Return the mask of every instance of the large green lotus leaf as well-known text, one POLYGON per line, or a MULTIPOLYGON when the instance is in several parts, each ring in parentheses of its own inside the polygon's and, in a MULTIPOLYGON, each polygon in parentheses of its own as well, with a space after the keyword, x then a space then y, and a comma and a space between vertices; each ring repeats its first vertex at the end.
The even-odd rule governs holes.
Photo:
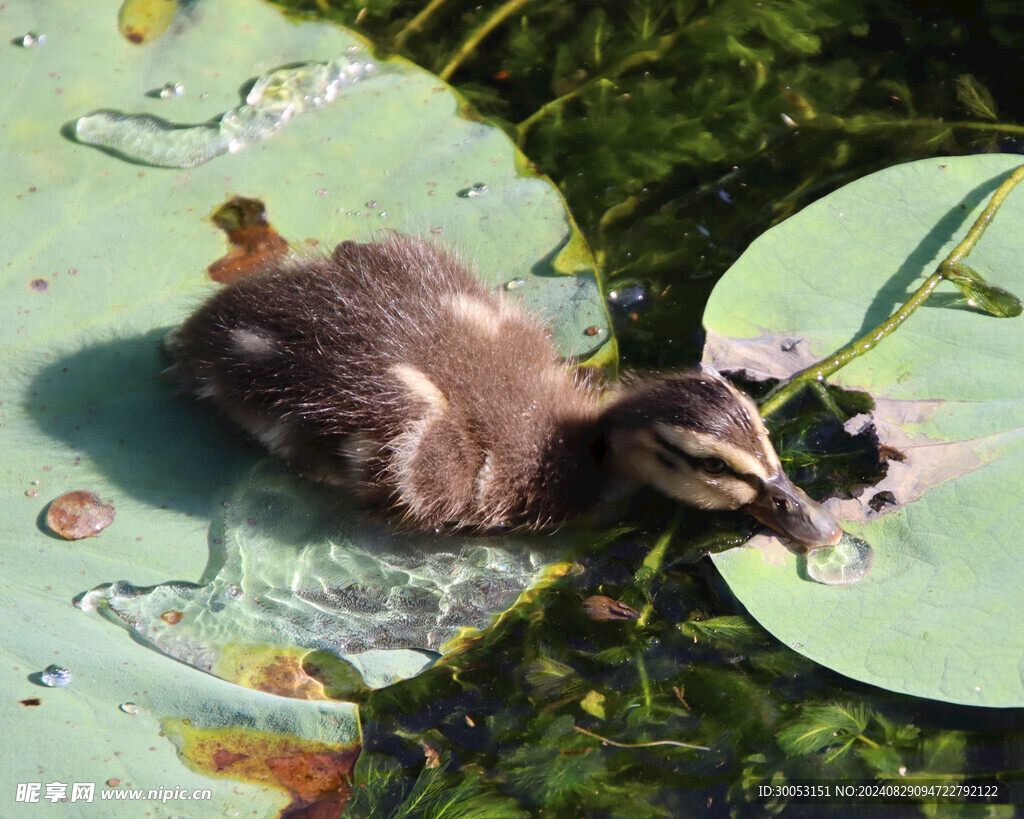
MULTIPOLYGON (((256 453, 191 402, 173 399, 156 377, 163 366, 159 338, 213 290, 203 271, 227 250, 224 237, 207 219, 226 199, 239 194, 264 200, 274 227, 294 244, 370 238, 381 227, 420 233, 460 252, 494 286, 521 277, 525 283, 510 293, 546 315, 565 354, 607 360, 614 355, 591 261, 555 187, 533 175, 500 130, 460 116, 461 101, 438 79, 401 61, 345 90, 324 109, 295 116, 271 138, 186 171, 135 163, 72 139, 74 121, 98 108, 151 113, 178 124, 203 123, 239 106, 246 85, 264 72, 293 63, 330 60, 356 43, 354 36, 331 26, 288 20, 264 3, 222 0, 185 4, 164 36, 143 47, 129 42, 117 31, 118 0, 82 6, 69 0, 39 0, 4 7, 6 83, 2 118, 0 237, 5 259, 0 276, 0 413, 4 458, 0 528, 3 591, 0 683, 9 704, 1 711, 3 792, 14 795, 16 782, 105 782, 112 779, 141 786, 215 787, 204 814, 245 807, 264 814, 288 801, 280 792, 252 784, 221 785, 181 767, 171 743, 158 737, 160 718, 188 718, 196 728, 239 725, 337 744, 359 734, 353 705, 287 699, 233 685, 145 647, 157 643, 140 627, 135 636, 71 605, 71 600, 98 585, 121 580, 125 589, 213 590, 234 568, 222 543, 223 519, 254 486, 256 453), (71 489, 91 489, 116 506, 116 522, 96 538, 72 543, 49 536, 39 522, 48 501, 71 489), (40 687, 38 673, 53 662, 71 670, 69 687, 40 687), (44 45, 23 49, 9 41, 30 31, 47 35, 44 45), (184 85, 184 95, 166 100, 150 93, 170 82, 184 85), (488 191, 472 198, 464 192, 480 182, 488 191)), ((393 652, 394 667, 376 666, 377 679, 411 672, 410 653, 393 652)), ((39 806, 8 801, 4 815, 36 815, 39 806)), ((165 625, 188 613, 169 606, 165 625)))
MULTIPOLYGON (((851 430, 873 422, 882 441, 906 454, 905 461, 890 461, 885 479, 856 499, 829 502, 847 530, 866 538, 874 548, 874 564, 867 578, 854 586, 830 587, 811 582, 776 538, 759 537, 746 547, 716 555, 714 561, 735 594, 763 625, 799 652, 846 675, 896 691, 958 703, 991 706, 1024 706, 1024 609, 1020 605, 1024 568, 1018 524, 1024 475, 1024 319, 995 319, 972 307, 946 282, 892 335, 830 379, 841 386, 871 392, 877 408, 848 422, 851 430), (868 503, 879 492, 891 492, 896 502, 875 513, 868 503)), ((922 161, 892 168, 845 186, 759 238, 716 287, 704 316, 709 340, 704 358, 723 369, 744 369, 756 377, 786 377, 866 333, 894 311, 964 236, 997 186, 1021 163, 1020 156, 992 155, 922 161)), ((970 256, 970 264, 986 278, 1018 294, 1024 292, 1024 193, 1014 192, 970 256)))

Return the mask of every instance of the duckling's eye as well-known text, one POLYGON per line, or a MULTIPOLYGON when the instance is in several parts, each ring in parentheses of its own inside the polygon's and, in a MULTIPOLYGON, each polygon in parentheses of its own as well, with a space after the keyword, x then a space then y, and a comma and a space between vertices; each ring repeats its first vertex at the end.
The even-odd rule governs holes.
POLYGON ((705 458, 701 460, 701 466, 702 470, 711 475, 720 475, 726 471, 727 467, 725 462, 719 458, 705 458))

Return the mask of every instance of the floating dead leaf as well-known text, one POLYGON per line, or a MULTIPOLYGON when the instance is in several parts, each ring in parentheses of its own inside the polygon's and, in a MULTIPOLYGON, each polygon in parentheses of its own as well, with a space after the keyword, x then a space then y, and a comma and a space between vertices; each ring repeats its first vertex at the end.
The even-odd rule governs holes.
POLYGON ((584 600, 584 605, 587 615, 593 619, 601 621, 616 620, 634 620, 639 618, 639 612, 626 604, 603 595, 594 595, 584 600))
POLYGON ((439 749, 429 745, 423 745, 424 755, 426 759, 425 764, 425 768, 432 769, 440 766, 441 762, 439 749))
POLYGON ((115 517, 114 506, 104 503, 96 493, 83 490, 76 490, 61 495, 50 504, 46 517, 46 524, 53 533, 68 540, 76 540, 95 536, 112 523, 115 517))
POLYGON ((277 646, 239 644, 226 647, 214 671, 222 677, 245 687, 293 699, 314 700, 325 700, 330 698, 322 682, 308 673, 303 664, 309 653, 306 649, 293 649, 277 646))
POLYGON ((261 200, 239 197, 234 197, 221 206, 212 216, 213 223, 225 232, 233 247, 227 254, 210 265, 207 270, 211 278, 222 283, 230 283, 246 276, 266 270, 289 250, 288 242, 280 236, 268 222, 265 205, 261 200))
POLYGON ((178 7, 178 0, 125 0, 118 13, 118 28, 122 35, 131 42, 138 45, 148 44, 162 36, 171 25, 178 7))
POLYGON ((164 732, 178 747, 180 755, 195 769, 210 775, 222 776, 281 788, 292 795, 292 803, 283 811, 282 816, 338 816, 351 792, 351 775, 361 747, 356 743, 346 746, 304 740, 293 735, 279 735, 234 727, 205 729, 192 726, 187 720, 169 719, 163 721, 164 732))

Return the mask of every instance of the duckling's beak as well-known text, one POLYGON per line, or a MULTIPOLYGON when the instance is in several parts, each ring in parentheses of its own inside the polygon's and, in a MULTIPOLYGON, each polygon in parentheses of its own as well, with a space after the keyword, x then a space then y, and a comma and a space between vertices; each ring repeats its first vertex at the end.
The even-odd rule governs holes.
POLYGON ((835 518, 822 506, 810 498, 780 471, 770 479, 763 481, 761 490, 756 499, 745 507, 752 516, 777 532, 810 548, 837 544, 844 532, 835 518))

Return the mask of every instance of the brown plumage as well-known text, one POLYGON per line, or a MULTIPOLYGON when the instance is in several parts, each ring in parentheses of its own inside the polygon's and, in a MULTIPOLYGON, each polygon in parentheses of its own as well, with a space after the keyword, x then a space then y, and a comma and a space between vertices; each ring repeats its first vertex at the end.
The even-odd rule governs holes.
POLYGON ((451 256, 420 239, 395 235, 369 244, 342 242, 330 258, 298 258, 265 273, 247 277, 221 290, 168 338, 179 377, 302 473, 319 480, 356 488, 366 500, 394 509, 408 525, 426 529, 539 527, 577 516, 646 482, 675 498, 704 508, 727 509, 766 504, 779 513, 780 500, 762 501, 765 490, 784 482, 790 504, 812 504, 798 514, 816 525, 786 532, 802 542, 835 542, 839 529, 830 516, 786 481, 753 403, 710 369, 626 382, 604 401, 559 358, 540 321, 514 302, 488 291, 451 256))

